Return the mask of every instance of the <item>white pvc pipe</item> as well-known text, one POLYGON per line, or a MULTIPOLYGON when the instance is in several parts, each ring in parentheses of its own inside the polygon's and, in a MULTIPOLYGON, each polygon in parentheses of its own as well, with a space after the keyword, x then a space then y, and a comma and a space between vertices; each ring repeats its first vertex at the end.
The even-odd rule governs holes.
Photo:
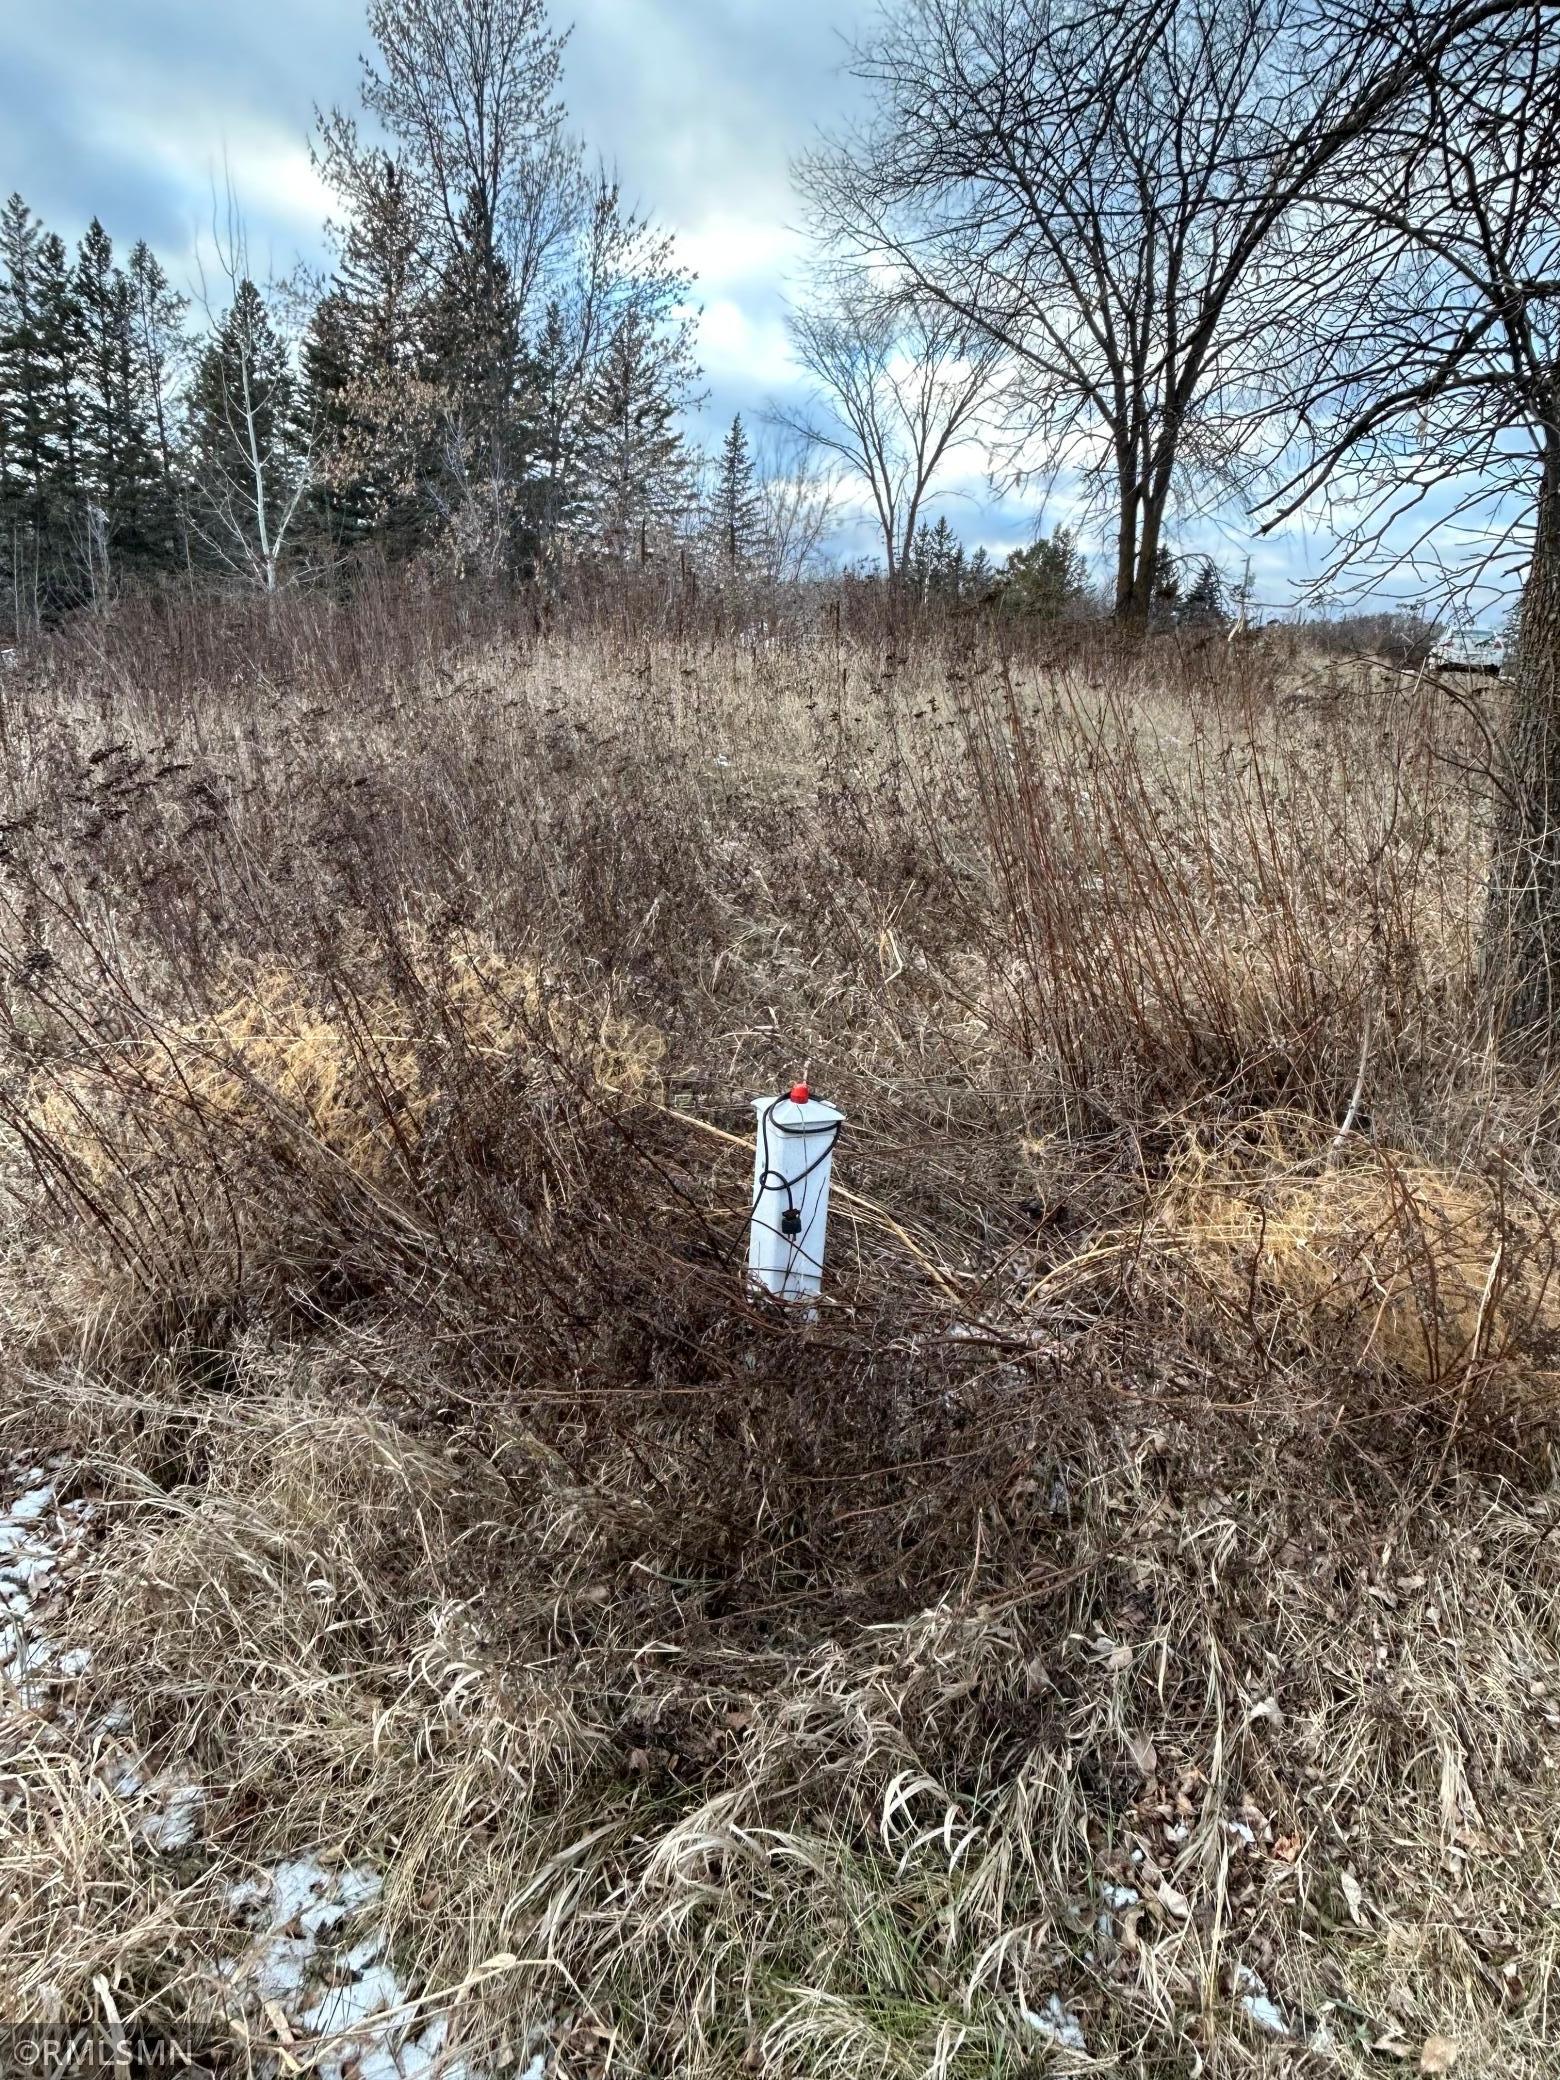
POLYGON ((832 1153, 844 1123, 843 1114, 797 1085, 790 1095, 754 1098, 757 1126, 748 1268, 751 1280, 783 1299, 812 1302, 820 1292, 825 1250, 832 1153))

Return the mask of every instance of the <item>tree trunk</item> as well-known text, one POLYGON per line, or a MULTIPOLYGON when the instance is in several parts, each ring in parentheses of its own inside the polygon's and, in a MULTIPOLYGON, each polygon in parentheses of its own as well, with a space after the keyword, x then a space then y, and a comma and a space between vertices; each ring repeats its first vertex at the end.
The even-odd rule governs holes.
POLYGON ((1543 466, 1530 567, 1521 608, 1508 731, 1508 780, 1497 813, 1483 964, 1496 1029, 1522 1051, 1547 1059, 1554 1053, 1560 997, 1560 438, 1551 435, 1543 466))
POLYGON ((1151 623, 1166 498, 1162 492, 1143 495, 1141 528, 1134 593, 1137 625, 1147 628, 1151 623))
POLYGON ((1119 470, 1120 491, 1115 588, 1115 617, 1126 626, 1146 626, 1146 606, 1141 606, 1137 596, 1136 577, 1138 541, 1139 501, 1135 476, 1119 470))

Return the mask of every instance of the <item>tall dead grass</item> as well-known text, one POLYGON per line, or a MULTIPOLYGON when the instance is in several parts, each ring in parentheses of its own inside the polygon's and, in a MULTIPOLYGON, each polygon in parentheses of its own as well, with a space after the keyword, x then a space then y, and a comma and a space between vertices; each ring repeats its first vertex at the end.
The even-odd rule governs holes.
POLYGON ((15 1703, 0 1988, 18 2014, 115 2005, 306 2067, 332 2054, 218 1968, 243 1950, 233 1878, 304 1849, 376 1868, 400 1983, 451 2018, 474 2060, 544 2040, 560 2074, 1380 2071, 1442 2039, 1467 2073, 1544 2073, 1559 1927, 1547 1854, 1558 1814, 1553 1101, 1488 1048, 1475 966, 1485 808, 1477 727, 1414 681, 1306 682, 1302 662, 1175 650, 1010 656, 954 631, 874 648, 835 624, 784 640, 449 622, 377 592, 359 611, 277 607, 244 638, 197 615, 38 657, 8 690, 0 893, 9 1437, 65 1456, 96 1505, 96 1542, 52 1625, 95 1657, 72 1691, 15 1703), (849 1115, 824 1313, 802 1325, 742 1292, 751 1095, 805 1068, 849 1115), (92 1748, 109 1718, 151 1776, 183 1769, 206 1791, 199 1844, 160 1856, 100 1791, 92 1748))

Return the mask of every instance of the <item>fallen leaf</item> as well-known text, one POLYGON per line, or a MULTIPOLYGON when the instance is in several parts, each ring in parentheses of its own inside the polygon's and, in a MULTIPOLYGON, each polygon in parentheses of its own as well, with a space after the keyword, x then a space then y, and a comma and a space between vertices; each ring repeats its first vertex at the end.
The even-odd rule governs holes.
POLYGON ((1096 1661, 1112 1672, 1122 1672, 1132 1666, 1133 1650, 1130 1645, 1113 1641, 1108 1636, 1100 1634, 1091 1642, 1090 1651, 1096 1661))
POLYGON ((1457 2062, 1460 2047, 1455 2041, 1440 2035, 1433 2035, 1426 2039, 1420 2055, 1419 2069, 1422 2074, 1443 2075, 1450 2073, 1457 2062))
POLYGON ((1356 1925, 1360 1925, 1362 1921, 1363 1890, 1357 1878, 1351 1870, 1344 1870, 1340 1875, 1340 1887, 1351 1919, 1356 1925))
POLYGON ((1131 1760, 1143 1776, 1150 1777, 1156 1772, 1158 1759, 1154 1742, 1145 1734, 1140 1733, 1128 1737, 1127 1748, 1131 1760))

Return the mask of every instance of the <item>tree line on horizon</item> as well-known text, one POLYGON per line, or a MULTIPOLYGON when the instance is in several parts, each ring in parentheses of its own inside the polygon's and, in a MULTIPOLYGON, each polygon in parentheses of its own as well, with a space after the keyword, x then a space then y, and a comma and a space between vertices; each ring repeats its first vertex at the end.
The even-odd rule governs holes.
POLYGON ((681 276, 661 239, 648 244, 605 184, 589 200, 593 308, 553 292, 528 321, 505 263, 484 251, 468 212, 438 259, 410 233, 402 174, 387 156, 361 172, 377 184, 375 215, 343 236, 336 269, 293 338, 287 328, 296 298, 262 289, 245 268, 238 229, 226 253, 226 295, 200 318, 144 240, 121 261, 97 218, 74 253, 13 194, 0 213, 0 567, 15 628, 105 597, 124 582, 186 574, 275 586, 290 572, 325 569, 369 548, 391 558, 437 553, 462 572, 528 574, 571 552, 638 560, 690 528, 738 566, 759 558, 766 516, 756 457, 739 417, 713 460, 698 456, 682 426, 696 381, 681 276))
POLYGON ((851 58, 866 110, 841 136, 821 139, 798 169, 820 256, 792 337, 819 386, 821 433, 873 486, 889 570, 905 569, 930 481, 946 452, 980 433, 1009 482, 1075 481, 1111 544, 1113 615, 1127 633, 1154 627, 1163 552, 1177 514, 1223 512, 1267 533, 1298 517, 1325 519, 1334 540, 1320 588, 1405 566, 1444 604, 1483 575, 1518 597, 1503 734, 1491 743, 1494 838, 1482 962, 1502 1036, 1548 1050, 1560 1035, 1560 358, 1560 11, 1551 0, 896 0, 873 15, 851 58))
MULTIPOLYGON (((319 114, 314 159, 333 197, 333 267, 318 282, 258 283, 232 203, 197 310, 142 241, 121 262, 97 219, 73 255, 14 195, 0 217, 0 567, 15 627, 169 571, 272 586, 374 556, 436 558, 455 574, 512 580, 665 556, 792 576, 818 555, 837 477, 860 486, 890 583, 913 595, 1055 599, 1043 540, 998 572, 958 569, 927 508, 953 457, 978 443, 994 483, 1075 482, 1072 514, 1108 538, 1107 608, 1126 625, 1153 626, 1221 578, 1174 556, 1171 535, 1189 517, 1239 508, 1260 528, 1329 499, 1345 557, 1377 551, 1436 483, 1488 517, 1491 560, 1560 541, 1560 405, 1556 405, 1560 18, 1536 0, 895 0, 854 56, 868 115, 797 167, 817 255, 790 324, 806 399, 770 416, 788 451, 762 468, 740 419, 714 457, 689 439, 688 412, 701 398, 690 281, 671 238, 634 210, 568 129, 561 93, 563 45, 544 0, 370 0, 358 108, 319 114)), ((1437 576, 1443 531, 1426 528, 1437 576)))
MULTIPOLYGON (((197 312, 144 240, 119 262, 107 229, 94 218, 73 255, 15 193, 0 212, 0 560, 16 632, 138 581, 184 576, 275 586, 290 574, 327 572, 366 550, 394 559, 438 553, 466 574, 531 576, 572 555, 642 563, 671 544, 729 572, 798 576, 823 542, 832 494, 810 469, 805 435, 766 467, 738 414, 713 456, 700 457, 681 427, 697 382, 680 275, 662 238, 628 284, 592 367, 587 342, 601 318, 550 294, 531 339, 506 264, 486 251, 469 202, 442 270, 421 260, 404 168, 380 151, 351 167, 361 212, 340 238, 335 271, 310 300, 295 341, 285 328, 301 299, 292 284, 268 296, 244 270, 241 226, 231 215, 224 241, 228 300, 197 312)), ((995 605, 1045 620, 1096 618, 1108 612, 1075 533, 1063 525, 998 561, 982 546, 968 552, 945 516, 909 537, 898 575, 911 596, 955 606, 995 605)), ((1225 585, 1206 557, 1182 596, 1167 546, 1156 596, 1163 618, 1227 619, 1225 585)), ((617 192, 603 184, 590 200, 596 291, 610 302, 609 250, 632 247, 639 227, 621 225, 617 192)))
POLYGON ((128 582, 186 577, 272 588, 294 576, 339 569, 358 556, 435 557, 457 575, 526 579, 582 558, 641 563, 673 546, 735 569, 792 576, 815 556, 828 523, 830 493, 803 450, 759 451, 739 415, 715 455, 700 454, 687 429, 701 392, 691 281, 669 236, 632 208, 568 130, 560 92, 563 45, 541 0, 372 0, 358 111, 323 111, 315 129, 315 163, 341 207, 327 276, 266 285, 251 270, 236 202, 213 228, 214 277, 192 301, 144 240, 121 256, 96 218, 73 253, 14 193, 0 212, 0 582, 13 629, 104 599, 128 582))

